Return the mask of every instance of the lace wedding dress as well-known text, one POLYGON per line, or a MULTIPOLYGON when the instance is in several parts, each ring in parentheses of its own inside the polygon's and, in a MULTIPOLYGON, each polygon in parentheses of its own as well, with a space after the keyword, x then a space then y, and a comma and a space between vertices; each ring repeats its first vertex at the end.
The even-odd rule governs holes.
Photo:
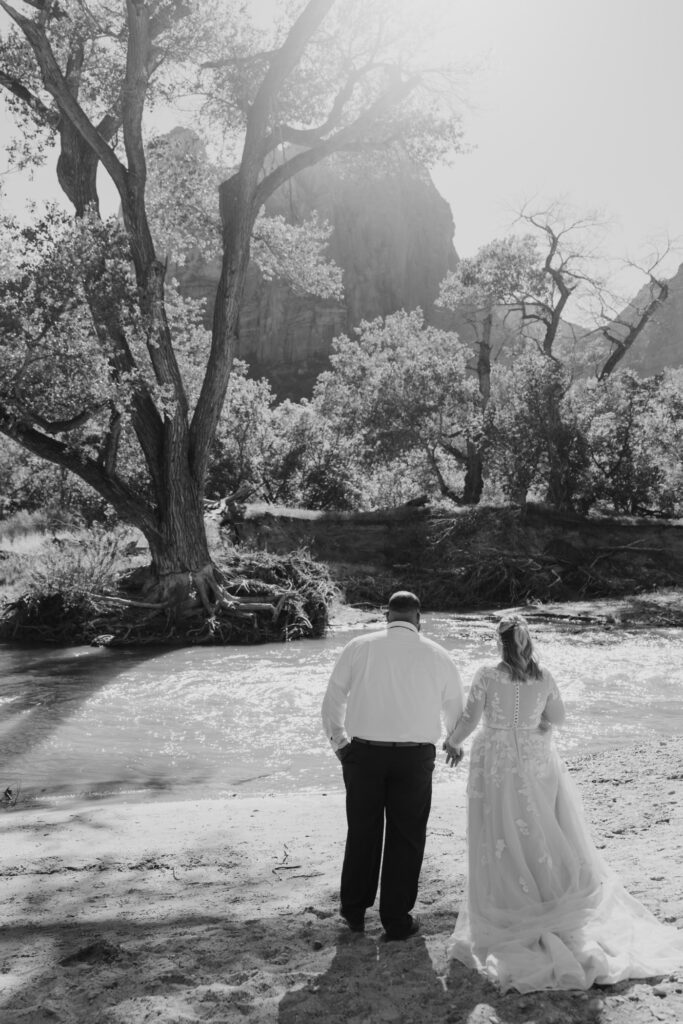
POLYGON ((612 984, 624 979, 661 976, 683 966, 683 932, 662 924, 624 889, 595 848, 588 831, 579 794, 555 748, 551 730, 541 724, 562 720, 562 701, 552 676, 544 670, 541 678, 515 682, 503 666, 481 668, 475 675, 464 713, 448 743, 458 745, 484 719, 471 747, 468 787, 468 878, 465 898, 450 945, 450 956, 485 973, 504 990, 587 989, 594 983, 612 984))

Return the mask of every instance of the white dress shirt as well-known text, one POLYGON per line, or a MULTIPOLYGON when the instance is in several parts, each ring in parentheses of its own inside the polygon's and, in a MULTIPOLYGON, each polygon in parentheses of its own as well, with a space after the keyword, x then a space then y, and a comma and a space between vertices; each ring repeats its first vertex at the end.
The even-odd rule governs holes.
POLYGON ((448 652, 437 643, 422 636, 416 627, 407 621, 395 620, 382 630, 354 638, 343 649, 333 669, 322 705, 323 728, 334 750, 344 746, 353 736, 369 740, 437 743, 442 733, 442 716, 447 733, 454 727, 463 710, 463 687, 456 665, 448 652))

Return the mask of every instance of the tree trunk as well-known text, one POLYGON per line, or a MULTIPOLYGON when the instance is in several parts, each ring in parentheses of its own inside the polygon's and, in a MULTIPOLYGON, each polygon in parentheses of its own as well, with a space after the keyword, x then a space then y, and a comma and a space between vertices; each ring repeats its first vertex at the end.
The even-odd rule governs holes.
POLYGON ((60 130, 61 147, 57 163, 57 176, 62 189, 72 203, 77 217, 83 217, 90 205, 99 214, 99 203, 96 182, 99 159, 69 121, 63 120, 60 130))
POLYGON ((435 474, 441 495, 451 500, 456 504, 461 504, 461 500, 448 484, 441 471, 435 451, 430 447, 426 447, 425 452, 435 474))
POLYGON ((472 442, 467 441, 467 461, 463 493, 463 503, 469 505, 476 505, 480 501, 484 483, 483 476, 483 461, 480 449, 472 442))
MULTIPOLYGON (((493 323, 493 309, 488 309, 483 320, 483 327, 478 346, 477 371, 478 385, 481 398, 481 411, 483 415, 489 403, 491 387, 491 343, 493 323)), ((480 501, 484 483, 483 471, 484 467, 483 458, 480 447, 470 440, 467 440, 466 467, 463 495, 463 503, 469 505, 477 505, 480 501)))
POLYGON ((572 477, 572 472, 565 455, 556 454, 555 462, 550 468, 547 480, 546 502, 558 511, 565 512, 575 512, 574 500, 576 492, 576 481, 572 477))
POLYGON ((479 389, 482 399, 482 413, 486 408, 490 399, 491 381, 491 342, 493 322, 493 312, 490 308, 485 315, 483 323, 483 332, 480 338, 478 347, 477 370, 479 389))
POLYGON ((150 578, 146 594, 181 610, 182 604, 198 604, 192 593, 207 610, 222 599, 222 591, 214 575, 214 568, 209 551, 204 516, 203 490, 191 473, 185 445, 169 442, 164 463, 163 475, 156 487, 156 512, 154 529, 144 532, 149 544, 151 557, 150 578))
POLYGON ((148 537, 154 573, 160 582, 169 577, 195 574, 203 569, 210 560, 204 520, 203 502, 187 482, 171 481, 168 487, 167 495, 159 511, 158 530, 148 537))
POLYGON ((206 479, 210 449, 225 400, 236 346, 240 304, 243 296, 250 255, 250 239, 257 211, 250 196, 246 195, 241 174, 236 174, 220 186, 220 210, 223 229, 223 252, 220 276, 215 299, 211 348, 206 371, 190 428, 190 441, 193 454, 193 468, 197 478, 206 479))

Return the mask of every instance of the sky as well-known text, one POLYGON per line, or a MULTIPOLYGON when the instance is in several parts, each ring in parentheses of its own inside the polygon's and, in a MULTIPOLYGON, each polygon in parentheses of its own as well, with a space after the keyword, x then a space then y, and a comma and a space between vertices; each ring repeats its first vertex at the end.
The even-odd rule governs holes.
MULTIPOLYGON (((432 178, 451 207, 455 223, 454 245, 461 256, 473 255, 482 244, 508 233, 516 212, 526 202, 539 206, 561 197, 581 215, 596 212, 611 221, 604 248, 610 258, 637 258, 646 244, 668 237, 683 239, 683 0, 450 0, 452 28, 440 38, 449 56, 471 69, 463 77, 465 138, 472 151, 456 157, 450 166, 433 169, 432 178)), ((16 208, 47 191, 41 175, 34 183, 4 175, 9 207, 16 208)), ((247 0, 265 18, 272 0, 247 0)), ((683 259, 683 247, 669 259, 668 268, 673 274, 683 259)), ((428 0, 413 0, 427 10, 428 0)))
MULTIPOLYGON (((645 243, 667 236, 683 238, 683 0, 453 0, 462 19, 462 37, 454 43, 454 54, 480 64, 469 80, 466 137, 475 150, 433 173, 434 182, 451 206, 456 226, 454 243, 461 256, 472 255, 480 245, 505 233, 521 205, 564 197, 580 214, 595 211, 612 221, 605 245, 612 258, 636 257, 645 243)), ((676 268, 683 260, 683 251, 672 259, 676 268)))

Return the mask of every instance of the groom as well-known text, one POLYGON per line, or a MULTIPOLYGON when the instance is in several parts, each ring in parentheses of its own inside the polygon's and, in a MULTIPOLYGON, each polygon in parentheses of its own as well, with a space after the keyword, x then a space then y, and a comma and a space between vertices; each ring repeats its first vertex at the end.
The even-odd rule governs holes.
POLYGON ((416 901, 431 802, 435 747, 442 731, 442 717, 448 732, 453 728, 463 709, 463 690, 458 671, 446 649, 420 635, 420 602, 412 592, 400 591, 393 594, 388 602, 387 628, 352 639, 341 652, 332 672, 322 706, 323 727, 342 766, 346 791, 347 837, 341 880, 341 915, 354 932, 363 932, 366 909, 374 904, 381 873, 379 913, 388 940, 403 940, 419 931, 419 921, 410 914, 416 901))

